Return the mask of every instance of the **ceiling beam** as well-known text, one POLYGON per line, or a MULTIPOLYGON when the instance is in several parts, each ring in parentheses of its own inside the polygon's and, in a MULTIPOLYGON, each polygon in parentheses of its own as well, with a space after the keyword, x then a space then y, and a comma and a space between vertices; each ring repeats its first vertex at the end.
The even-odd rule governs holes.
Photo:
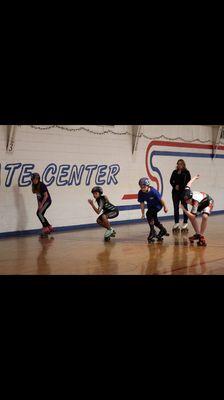
POLYGON ((8 133, 7 138, 7 142, 6 151, 10 153, 13 152, 15 143, 16 126, 14 125, 8 125, 7 127, 8 133))
POLYGON ((218 146, 220 142, 220 140, 223 130, 223 126, 213 126, 212 131, 213 141, 212 158, 214 159, 216 155, 218 146))
POLYGON ((141 125, 132 125, 132 153, 133 155, 136 150, 137 152, 137 147, 139 139, 141 135, 141 125))

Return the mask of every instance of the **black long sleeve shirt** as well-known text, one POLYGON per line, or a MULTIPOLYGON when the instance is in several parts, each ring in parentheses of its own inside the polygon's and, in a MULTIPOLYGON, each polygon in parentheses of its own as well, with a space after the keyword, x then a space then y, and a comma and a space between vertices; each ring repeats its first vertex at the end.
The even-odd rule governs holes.
POLYGON ((182 170, 180 174, 177 170, 174 170, 171 176, 170 181, 171 186, 172 184, 173 190, 173 191, 178 192, 183 192, 188 183, 191 179, 191 175, 189 171, 187 170, 182 170), (179 185, 179 190, 176 190, 174 186, 179 185))

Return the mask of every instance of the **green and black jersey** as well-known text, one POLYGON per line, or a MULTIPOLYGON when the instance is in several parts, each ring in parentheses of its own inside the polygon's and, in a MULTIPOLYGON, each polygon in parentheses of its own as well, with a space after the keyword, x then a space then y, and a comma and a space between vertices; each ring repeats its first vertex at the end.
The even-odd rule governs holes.
POLYGON ((102 211, 105 213, 109 213, 113 211, 117 210, 117 207, 110 203, 106 196, 102 195, 97 199, 96 200, 99 207, 99 208, 100 213, 102 211))

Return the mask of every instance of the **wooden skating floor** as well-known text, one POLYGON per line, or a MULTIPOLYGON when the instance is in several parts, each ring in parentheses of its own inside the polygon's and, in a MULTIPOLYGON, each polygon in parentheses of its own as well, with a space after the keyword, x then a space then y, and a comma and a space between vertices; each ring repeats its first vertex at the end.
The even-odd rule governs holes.
POLYGON ((224 215, 210 216, 206 237, 208 244, 206 248, 188 244, 188 237, 194 233, 190 226, 189 234, 172 234, 172 221, 163 222, 170 233, 170 237, 165 237, 162 243, 155 243, 148 245, 147 241, 148 231, 148 226, 146 222, 127 225, 119 225, 114 227, 117 233, 116 238, 107 243, 103 242, 104 229, 100 228, 52 234, 50 239, 40 239, 37 235, 24 237, 0 239, 0 275, 44 275, 48 274, 59 275, 157 275, 217 275, 224 275, 224 215))

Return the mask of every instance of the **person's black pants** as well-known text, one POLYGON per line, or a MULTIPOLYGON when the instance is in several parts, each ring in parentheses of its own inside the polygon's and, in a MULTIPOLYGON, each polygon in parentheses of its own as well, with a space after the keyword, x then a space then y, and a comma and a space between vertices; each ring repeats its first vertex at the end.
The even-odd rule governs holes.
POLYGON ((157 214, 160 210, 160 209, 155 208, 151 208, 146 212, 146 216, 151 229, 154 228, 154 225, 160 229, 160 231, 163 227, 163 225, 159 222, 157 214))
POLYGON ((43 226, 43 227, 47 227, 51 225, 50 224, 47 219, 46 219, 44 215, 47 209, 50 207, 51 203, 51 202, 46 201, 41 209, 42 210, 37 210, 37 213, 36 214, 40 221, 43 226))
MULTIPOLYGON (((181 198, 181 193, 176 192, 172 192, 172 196, 174 209, 174 215, 175 223, 179 223, 179 206, 180 202, 182 203, 184 207, 188 210, 188 206, 187 203, 183 202, 183 200, 181 198)), ((188 222, 188 218, 186 214, 184 212, 184 223, 186 223, 188 222)))

